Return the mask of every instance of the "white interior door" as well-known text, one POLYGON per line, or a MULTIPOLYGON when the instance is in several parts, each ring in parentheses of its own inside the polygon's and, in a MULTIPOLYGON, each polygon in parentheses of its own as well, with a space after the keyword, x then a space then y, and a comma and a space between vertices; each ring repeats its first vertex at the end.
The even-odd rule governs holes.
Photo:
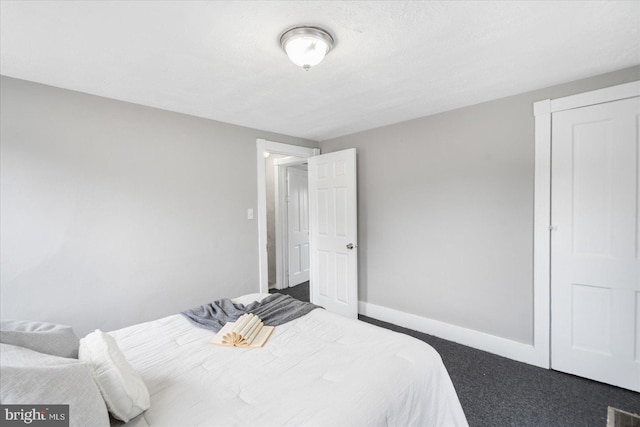
POLYGON ((357 286, 357 238, 356 149, 349 149, 309 158, 309 185, 311 269, 311 299, 313 303, 323 306, 328 310, 353 318, 357 318, 358 309, 357 286))
POLYGON ((288 282, 289 286, 294 286, 310 280, 309 247, 309 211, 308 188, 308 176, 307 171, 293 166, 287 168, 288 192, 287 191, 288 257, 288 282))
POLYGON ((551 301, 551 366, 555 369, 633 390, 640 391, 640 242, 638 210, 639 181, 638 166, 640 159, 638 140, 640 97, 627 99, 554 113, 552 121, 552 168, 551 301))

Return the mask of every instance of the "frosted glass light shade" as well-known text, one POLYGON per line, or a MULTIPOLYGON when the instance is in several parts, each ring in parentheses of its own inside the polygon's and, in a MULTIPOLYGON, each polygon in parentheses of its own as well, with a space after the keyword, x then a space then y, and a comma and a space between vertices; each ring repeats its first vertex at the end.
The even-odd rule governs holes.
POLYGON ((321 62, 333 46, 334 41, 330 34, 324 30, 316 27, 295 27, 283 33, 280 40, 282 48, 283 48, 292 62, 297 65, 307 70, 321 62))

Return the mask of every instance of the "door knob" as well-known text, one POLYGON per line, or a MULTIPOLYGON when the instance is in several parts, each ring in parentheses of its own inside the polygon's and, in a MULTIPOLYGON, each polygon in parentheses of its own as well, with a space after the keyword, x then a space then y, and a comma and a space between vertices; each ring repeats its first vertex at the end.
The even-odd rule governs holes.
POLYGON ((354 249, 354 247, 357 247, 352 243, 350 243, 346 245, 346 248, 350 250, 354 249))

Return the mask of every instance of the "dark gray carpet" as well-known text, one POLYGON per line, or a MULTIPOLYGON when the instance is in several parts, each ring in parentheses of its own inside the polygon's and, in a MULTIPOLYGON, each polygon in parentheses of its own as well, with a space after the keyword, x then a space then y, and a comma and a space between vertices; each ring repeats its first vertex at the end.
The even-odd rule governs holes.
MULTIPOLYGON (((529 427, 605 427, 607 423, 607 407, 611 406, 632 413, 640 414, 640 394, 556 371, 539 368, 422 333, 414 331, 364 316, 358 316, 362 321, 412 336, 433 346, 440 354, 449 373, 471 427, 500 427, 504 426, 529 427)), ((291 288, 276 291, 304 301, 309 301, 309 288, 307 283, 291 288)))
POLYGON ((283 294, 288 295, 301 301, 310 302, 309 286, 309 282, 307 281, 296 286, 280 290, 276 289, 271 289, 268 293, 279 293, 283 294))

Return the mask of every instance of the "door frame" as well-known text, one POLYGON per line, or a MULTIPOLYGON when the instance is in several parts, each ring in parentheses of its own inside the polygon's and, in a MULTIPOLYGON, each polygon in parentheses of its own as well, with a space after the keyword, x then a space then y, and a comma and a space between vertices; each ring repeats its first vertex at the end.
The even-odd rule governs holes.
POLYGON ((534 301, 534 357, 537 367, 551 368, 551 307, 550 303, 551 289, 551 233, 552 229, 551 218, 551 171, 552 117, 553 113, 603 103, 629 98, 640 95, 640 81, 628 83, 556 99, 547 99, 533 103, 535 124, 534 203, 534 258, 533 273, 534 301))
POLYGON ((258 217, 258 245, 259 293, 269 293, 268 274, 267 232, 266 203, 266 159, 265 154, 270 153, 303 158, 307 158, 320 154, 320 149, 281 143, 262 139, 256 139, 257 153, 258 217))

